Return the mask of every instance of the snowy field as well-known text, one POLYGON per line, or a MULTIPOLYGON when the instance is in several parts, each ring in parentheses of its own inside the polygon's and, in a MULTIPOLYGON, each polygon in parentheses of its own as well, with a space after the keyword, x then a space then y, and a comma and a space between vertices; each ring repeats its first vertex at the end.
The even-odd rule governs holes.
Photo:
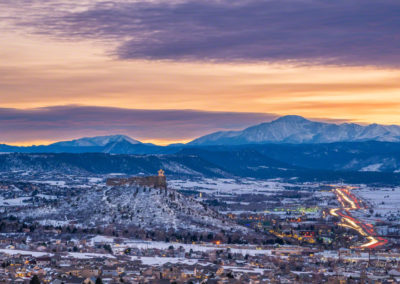
MULTIPOLYGON (((51 256, 55 255, 54 254, 46 252, 30 251, 26 250, 6 249, 0 249, 0 253, 3 253, 9 255, 30 255, 34 257, 51 256)), ((83 259, 98 258, 106 258, 115 259, 115 256, 109 254, 89 253, 80 253, 70 252, 63 256, 65 258, 83 259)))
POLYGON ((66 186, 66 182, 63 180, 44 180, 46 181, 38 180, 32 180, 34 181, 30 181, 34 183, 39 183, 51 185, 53 186, 64 187, 66 186))
POLYGON ((0 206, 6 206, 4 207, 11 206, 25 206, 30 204, 25 202, 33 197, 22 197, 11 199, 3 199, 5 198, 0 196, 0 206))
POLYGON ((212 263, 206 262, 199 262, 199 259, 180 258, 176 257, 145 257, 131 256, 131 260, 134 261, 138 260, 142 262, 142 264, 152 266, 162 266, 168 263, 175 264, 180 264, 195 265, 197 264, 206 266, 209 265, 213 265, 212 263))
POLYGON ((204 252, 211 251, 219 249, 230 249, 232 253, 237 253, 245 255, 256 255, 258 254, 271 255, 271 250, 263 250, 258 247, 250 245, 243 246, 235 245, 216 245, 208 243, 202 244, 188 244, 169 242, 145 241, 139 240, 123 239, 122 243, 116 244, 114 238, 110 237, 102 236, 97 236, 91 239, 91 244, 94 245, 95 243, 112 244, 113 251, 116 253, 120 253, 129 248, 134 248, 143 250, 152 249, 167 250, 171 245, 176 249, 183 248, 185 252, 195 251, 200 252, 204 252))
POLYGON ((373 209, 373 213, 371 217, 383 220, 396 221, 400 221, 400 187, 387 188, 383 187, 379 188, 374 188, 365 186, 361 186, 360 188, 353 191, 371 206, 368 206, 373 209))
POLYGON ((3 253, 9 255, 30 255, 34 257, 50 256, 54 255, 46 252, 29 251, 23 250, 5 249, 0 249, 0 253, 3 253))
MULTIPOLYGON (((289 183, 285 183, 278 180, 265 180, 243 179, 239 180, 231 179, 217 179, 203 178, 205 179, 193 180, 168 180, 168 187, 179 190, 195 190, 200 192, 218 194, 245 194, 249 193, 270 195, 279 191, 285 190, 285 188, 298 187, 298 184, 289 183)), ((313 187, 317 187, 317 185, 305 184, 308 188, 313 187)))
POLYGON ((199 196, 201 201, 211 203, 217 199, 219 203, 218 212, 224 214, 232 213, 237 215, 245 213, 261 213, 269 215, 287 216, 287 211, 291 211, 291 216, 298 216, 305 214, 311 218, 320 216, 320 207, 328 206, 326 201, 334 197, 333 193, 326 190, 321 190, 320 183, 296 183, 284 182, 279 179, 266 180, 246 179, 219 179, 203 178, 205 179, 187 180, 172 180, 168 181, 169 187, 179 191, 198 192, 203 193, 203 196, 199 196), (302 197, 292 197, 298 194, 302 197), (314 203, 317 199, 319 203, 314 203))

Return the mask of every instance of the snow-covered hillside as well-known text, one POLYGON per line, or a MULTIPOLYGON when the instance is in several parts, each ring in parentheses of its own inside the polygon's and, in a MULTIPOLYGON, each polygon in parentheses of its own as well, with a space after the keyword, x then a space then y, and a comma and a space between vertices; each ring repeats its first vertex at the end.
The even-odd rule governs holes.
POLYGON ((76 223, 85 228, 95 228, 107 226, 111 224, 124 227, 135 226, 147 230, 164 230, 200 232, 205 231, 216 232, 220 230, 233 231, 247 231, 246 228, 234 224, 206 206, 173 190, 169 190, 131 186, 123 186, 119 187, 100 187, 84 191, 77 195, 69 197, 49 205, 33 208, 26 208, 29 212, 23 210, 17 214, 28 221, 37 221, 43 224, 67 224, 71 222, 76 223))

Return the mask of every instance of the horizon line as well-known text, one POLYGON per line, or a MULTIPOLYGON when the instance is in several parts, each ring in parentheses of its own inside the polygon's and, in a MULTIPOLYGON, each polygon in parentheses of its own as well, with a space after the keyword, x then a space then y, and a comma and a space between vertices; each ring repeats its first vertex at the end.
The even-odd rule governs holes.
MULTIPOLYGON (((155 138, 141 139, 132 138, 130 134, 117 133, 103 134, 88 136, 81 136, 75 137, 50 140, 34 140, 10 142, 0 142, 0 144, 16 147, 34 147, 49 146, 56 143, 63 142, 68 142, 88 138, 104 137, 117 136, 125 136, 129 138, 137 141, 144 144, 152 144, 156 146, 169 146, 175 144, 186 144, 194 140, 207 135, 211 134, 216 132, 211 132, 200 136, 182 139, 155 138)), ((309 118, 299 115, 283 115, 271 120, 259 123, 249 126, 249 127, 253 127, 265 123, 269 123, 277 120, 284 117, 297 117, 302 118, 309 121, 323 123, 334 124, 338 125, 347 124, 353 124, 363 126, 373 125, 392 126, 400 126, 397 124, 390 124, 366 123, 362 123, 347 121, 331 119, 313 118, 309 118)), ((226 130, 224 131, 241 131, 247 128, 236 129, 226 130)), ((220 132, 225 132, 223 131, 217 131, 220 132)))

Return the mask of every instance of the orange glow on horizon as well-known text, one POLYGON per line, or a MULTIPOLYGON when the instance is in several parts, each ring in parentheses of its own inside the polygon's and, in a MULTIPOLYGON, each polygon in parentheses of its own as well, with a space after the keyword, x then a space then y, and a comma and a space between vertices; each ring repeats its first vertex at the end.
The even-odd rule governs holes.
MULTIPOLYGON (((279 115, 299 115, 309 118, 332 119, 361 123, 400 124, 400 69, 369 66, 298 65, 286 62, 276 63, 265 62, 253 63, 184 62, 133 60, 121 60, 109 56, 101 44, 88 41, 59 42, 44 35, 23 35, 5 30, 1 37, 7 44, 2 47, 0 71, 3 75, 0 90, 0 108, 29 109, 52 106, 73 105, 102 106, 132 109, 182 110, 187 109, 209 111, 269 113, 279 115)), ((136 137, 130 134, 132 138, 159 145, 166 145, 172 143, 185 143, 197 137, 177 137, 173 139, 162 137, 136 137)), ((51 144, 58 136, 49 137, 39 140, 11 141, 13 145, 51 144)))
MULTIPOLYGON (((12 146, 22 146, 20 147, 36 146, 49 145, 57 142, 74 140, 80 138, 65 138, 67 139, 53 140, 38 140, 18 141, 9 143, 7 142, 1 142, 0 140, 0 144, 6 144, 12 146)), ((141 140, 139 139, 140 142, 145 143, 150 143, 161 146, 166 146, 172 144, 180 143, 184 144, 189 142, 196 138, 195 136, 193 139, 176 139, 178 140, 170 139, 145 139, 141 140)), ((131 137, 134 138, 135 140, 135 137, 131 137)))
POLYGON ((59 141, 51 140, 29 140, 27 141, 23 141, 7 142, 1 142, 0 140, 0 144, 6 144, 12 146, 19 146, 24 147, 33 146, 37 146, 48 145, 59 141))
POLYGON ((185 144, 198 137, 194 137, 193 139, 177 139, 179 140, 173 139, 149 139, 139 140, 144 143, 150 143, 161 146, 167 146, 167 145, 180 143, 185 144))

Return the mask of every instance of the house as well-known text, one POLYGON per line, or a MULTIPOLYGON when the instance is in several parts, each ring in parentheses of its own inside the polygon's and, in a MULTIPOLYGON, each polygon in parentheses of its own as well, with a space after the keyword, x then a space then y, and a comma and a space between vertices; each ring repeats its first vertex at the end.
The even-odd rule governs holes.
POLYGON ((73 276, 71 276, 67 278, 62 281, 66 284, 82 284, 84 282, 85 278, 73 276))
POLYGON ((86 278, 93 277, 98 277, 100 274, 100 270, 96 268, 90 267, 85 267, 81 272, 82 277, 88 277, 86 278))
POLYGON ((51 258, 47 256, 42 256, 44 257, 40 257, 36 258, 36 264, 39 266, 49 266, 51 262, 51 258))
POLYGON ((117 268, 118 267, 110 266, 104 266, 102 269, 102 276, 107 277, 117 277, 119 274, 117 268))
POLYGON ((88 278, 87 278, 82 282, 85 284, 95 284, 97 279, 97 277, 93 276, 88 278))

